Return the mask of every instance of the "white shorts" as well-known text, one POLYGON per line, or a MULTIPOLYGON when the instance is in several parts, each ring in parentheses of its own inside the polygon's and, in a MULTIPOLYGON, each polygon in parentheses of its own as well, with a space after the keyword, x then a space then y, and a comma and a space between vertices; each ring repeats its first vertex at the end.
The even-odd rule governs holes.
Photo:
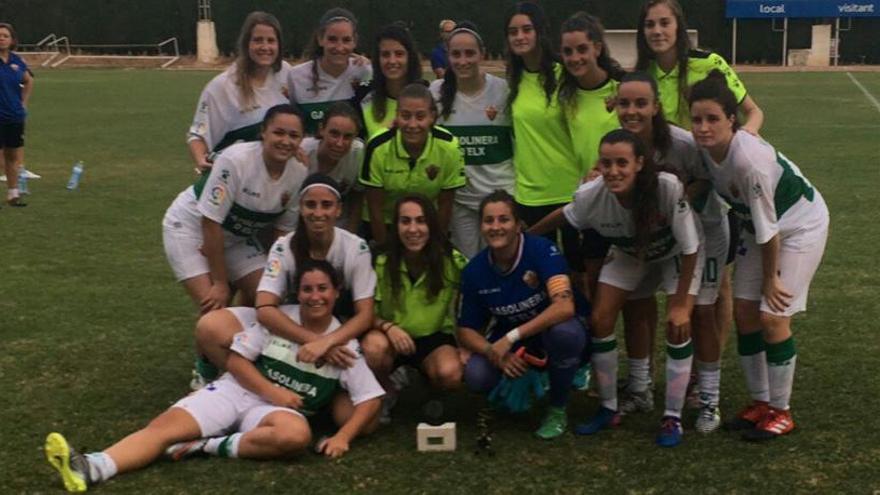
POLYGON ((451 222, 451 242, 467 259, 471 259, 481 250, 485 247, 480 228, 481 223, 478 211, 467 207, 458 203, 454 203, 451 222))
MULTIPOLYGON (((210 272, 208 260, 201 252, 203 241, 200 219, 182 218, 166 214, 163 224, 163 241, 166 257, 175 275, 177 281, 183 281, 210 272)), ((263 269, 266 261, 266 255, 256 240, 251 238, 233 238, 224 234, 224 256, 229 279, 236 281, 255 271, 263 269)))
POLYGON ((778 268, 782 285, 793 295, 789 306, 782 312, 775 311, 770 308, 763 296, 763 266, 760 246, 756 244, 754 235, 743 231, 735 262, 733 298, 762 302, 759 310, 773 315, 789 317, 806 309, 809 287, 821 261, 827 240, 828 229, 826 224, 823 232, 818 234, 811 232, 807 233, 811 238, 812 242, 805 242, 796 235, 786 239, 782 239, 779 253, 778 268))
POLYGON ((705 237, 704 243, 705 256, 700 287, 695 304, 700 305, 711 305, 716 302, 725 268, 729 248, 730 234, 729 225, 726 218, 721 222, 712 226, 702 225, 705 237))
POLYGON ((236 432, 244 433, 257 427, 266 416, 280 410, 304 418, 302 414, 293 409, 276 406, 242 387, 232 376, 227 373, 205 387, 181 399, 171 406, 185 410, 193 417, 200 427, 202 437, 213 437, 236 432))
POLYGON ((257 312, 255 308, 251 307, 227 307, 226 310, 233 314, 241 325, 241 329, 238 331, 242 331, 257 323, 257 312))
MULTIPOLYGON (((616 246, 611 246, 599 276, 599 282, 624 290, 631 292, 628 299, 632 300, 650 297, 661 287, 667 294, 676 294, 678 286, 680 255, 657 261, 647 263, 639 260, 619 250, 616 246)), ((701 245, 688 293, 694 295, 698 294, 705 258, 705 254, 701 245)))

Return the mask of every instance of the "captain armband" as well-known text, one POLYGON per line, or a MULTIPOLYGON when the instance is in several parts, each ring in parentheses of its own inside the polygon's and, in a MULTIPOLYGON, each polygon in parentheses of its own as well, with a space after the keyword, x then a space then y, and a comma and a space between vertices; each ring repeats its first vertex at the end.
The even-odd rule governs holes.
POLYGON ((548 293, 551 299, 559 296, 567 298, 571 296, 572 292, 570 278, 566 275, 556 275, 549 279, 547 283, 547 287, 548 293))

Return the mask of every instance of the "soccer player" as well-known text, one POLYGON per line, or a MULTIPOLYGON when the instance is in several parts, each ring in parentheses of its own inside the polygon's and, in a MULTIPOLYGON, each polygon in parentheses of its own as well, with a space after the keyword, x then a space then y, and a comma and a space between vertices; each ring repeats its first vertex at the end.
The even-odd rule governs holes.
POLYGON ((689 98, 693 132, 716 190, 732 207, 743 223, 744 233, 737 254, 734 278, 734 310, 738 334, 738 350, 752 404, 740 412, 729 426, 733 429, 742 429, 746 440, 765 440, 789 433, 795 426, 789 405, 797 358, 791 326, 791 316, 806 309, 808 289, 821 260, 828 235, 829 214, 822 195, 801 173, 797 166, 765 141, 739 129, 736 97, 723 82, 725 74, 714 70, 708 78, 694 85, 689 98))
POLYGON ((188 134, 188 146, 197 171, 207 179, 207 172, 212 166, 212 153, 219 152, 233 143, 259 140, 263 118, 268 108, 288 101, 285 78, 289 66, 281 59, 282 33, 279 21, 271 14, 257 11, 249 14, 242 25, 236 46, 236 60, 231 66, 208 83, 200 96, 195 115, 188 134))
POLYGON ((506 80, 485 72, 480 66, 486 54, 485 45, 475 26, 465 20, 448 37, 449 66, 442 80, 433 81, 430 88, 440 107, 438 124, 457 136, 465 156, 465 172, 467 184, 456 191, 451 222, 451 238, 453 245, 469 259, 485 246, 480 235, 479 203, 484 196, 498 189, 513 193, 515 178, 510 114, 507 107, 508 87, 506 80))
MULTIPOLYGON (((729 234, 723 201, 712 188, 703 166, 699 151, 690 132, 666 122, 660 106, 656 81, 647 73, 639 71, 624 75, 617 92, 616 109, 621 126, 639 136, 660 169, 677 175, 686 186, 687 198, 698 215, 704 233, 706 257, 699 292, 696 297, 692 323, 698 381, 700 410, 695 426, 697 431, 708 433, 720 426, 719 404, 721 350, 715 312, 715 303, 718 297, 719 281, 727 257, 729 234)), ((623 414, 653 409, 649 361, 656 327, 656 301, 653 295, 647 298, 627 301, 624 310, 629 377, 626 393, 620 402, 619 409, 623 414)))
POLYGON ((18 184, 19 167, 23 161, 24 143, 24 130, 28 101, 33 89, 34 79, 25 62, 13 51, 17 46, 17 38, 14 28, 9 23, 0 23, 0 147, 7 183, 7 203, 11 206, 22 207, 27 205, 21 200, 18 184))
POLYGON ((200 319, 196 327, 196 337, 199 347, 210 362, 203 360, 196 366, 200 374, 194 388, 214 379, 218 372, 210 363, 223 370, 227 360, 233 335, 256 319, 274 335, 300 344, 299 359, 312 363, 324 359, 343 368, 353 363, 344 346, 348 340, 357 338, 368 329, 373 320, 373 306, 376 278, 369 249, 365 240, 335 225, 342 209, 340 187, 334 180, 324 175, 312 174, 304 181, 299 192, 299 219, 296 230, 279 238, 271 248, 257 288, 256 309, 241 307, 211 312, 200 319), (298 267, 309 260, 327 260, 343 278, 344 284, 340 288, 351 307, 337 307, 335 313, 346 318, 339 331, 319 337, 306 331, 278 307, 292 294, 293 279, 298 267))
MULTIPOLYGON (((60 433, 49 433, 44 448, 48 461, 59 473, 68 492, 85 492, 89 486, 149 465, 163 454, 176 461, 197 454, 234 458, 263 459, 287 458, 302 452, 311 443, 312 433, 308 420, 328 405, 339 430, 315 447, 329 458, 344 456, 354 439, 375 429, 383 391, 361 356, 356 358, 351 368, 341 368, 330 365, 320 367, 297 360, 298 344, 276 337, 253 321, 237 333, 228 362, 228 372, 209 386, 181 399, 139 431, 129 435, 105 450, 84 455, 75 451, 60 433)), ((340 325, 331 311, 339 295, 338 276, 327 261, 310 261, 302 265, 294 281, 298 304, 285 306, 280 309, 306 331, 317 336, 336 332, 340 325)), ((357 357, 358 343, 353 339, 345 345, 357 357)))
POLYGON ((583 319, 588 315, 587 303, 571 285, 568 266, 555 244, 545 238, 523 233, 513 197, 505 191, 495 191, 484 198, 480 205, 481 232, 488 246, 469 262, 462 273, 461 300, 457 334, 461 346, 471 352, 465 368, 465 384, 475 392, 488 393, 498 384, 503 375, 512 378, 521 377, 527 370, 528 364, 517 352, 524 347, 534 356, 546 352, 549 381, 549 407, 536 435, 547 440, 561 436, 567 429, 566 406, 573 380, 582 358, 588 335, 583 319))
POLYGON ((219 156, 206 181, 200 181, 181 192, 168 209, 163 220, 163 241, 167 258, 177 279, 203 314, 227 305, 231 296, 230 285, 240 291, 244 305, 252 305, 266 255, 255 238, 256 234, 272 226, 279 234, 292 230, 296 220, 296 194, 307 173, 305 167, 294 156, 302 139, 303 121, 297 109, 285 102, 270 108, 265 114, 261 128, 261 141, 241 143, 229 147, 219 156))
MULTIPOLYGON (((563 113, 557 97, 558 84, 563 70, 554 52, 544 11, 536 2, 519 1, 505 23, 508 48, 507 77, 510 89, 509 102, 514 134, 514 157, 516 177, 515 192, 519 218, 531 225, 567 202, 586 171, 578 162, 563 113)), ((580 272, 578 233, 569 226, 562 228, 562 247, 570 265, 580 272)), ((547 237, 555 241, 558 233, 550 232, 547 237)))
POLYGON ((423 371, 432 387, 442 390, 452 390, 461 387, 462 367, 454 334, 454 313, 458 298, 460 274, 467 260, 452 248, 440 227, 435 207, 426 197, 417 194, 404 196, 396 202, 386 253, 379 255, 376 261, 377 284, 376 299, 377 306, 372 328, 362 339, 363 351, 368 364, 388 393, 383 413, 389 413, 397 391, 388 378, 391 371, 401 365, 411 366, 423 371))
POLYGON ((441 232, 448 232, 455 190, 465 185, 464 162, 458 139, 447 130, 435 126, 437 112, 434 100, 428 88, 418 82, 404 88, 399 97, 395 126, 372 137, 368 143, 360 182, 369 188, 366 193, 372 239, 380 247, 386 242, 386 234, 394 215, 394 206, 397 200, 406 194, 421 193, 436 204, 441 232))
POLYGON ((333 102, 350 100, 354 95, 355 88, 360 84, 371 79, 372 71, 368 61, 354 54, 358 39, 356 17, 348 10, 336 7, 330 9, 323 14, 313 35, 309 49, 309 60, 294 67, 289 71, 290 101, 298 105, 306 115, 306 133, 311 135, 315 133, 326 109, 333 102))
POLYGON ((409 31, 398 23, 385 26, 377 33, 372 54, 373 80, 368 84, 361 84, 356 90, 355 99, 359 104, 365 126, 364 137, 368 139, 377 133, 390 127, 393 123, 397 109, 397 100, 403 88, 409 84, 422 80, 421 66, 418 51, 409 31))
POLYGON ((325 112, 316 137, 305 137, 300 147, 308 161, 307 166, 310 174, 318 173, 332 178, 337 183, 341 197, 343 210, 336 224, 350 232, 357 232, 360 223, 364 198, 363 187, 358 180, 363 161, 365 146, 363 141, 357 137, 362 126, 357 112, 348 102, 338 102, 331 105, 325 112))
POLYGON ((538 232, 547 231, 565 220, 579 229, 594 228, 613 244, 601 271, 592 316, 592 365, 597 378, 601 406, 597 414, 589 421, 577 427, 575 433, 589 435, 614 425, 618 419, 617 382, 618 353, 613 329, 619 313, 628 300, 651 297, 660 287, 667 293, 667 316, 666 407, 656 441, 659 446, 670 447, 678 445, 682 437, 681 417, 692 360, 693 350, 690 333, 690 316, 700 283, 703 260, 699 226, 685 197, 684 188, 676 176, 658 171, 642 140, 630 131, 619 129, 605 135, 600 144, 599 168, 603 177, 583 184, 575 193, 573 201, 535 226, 538 232))

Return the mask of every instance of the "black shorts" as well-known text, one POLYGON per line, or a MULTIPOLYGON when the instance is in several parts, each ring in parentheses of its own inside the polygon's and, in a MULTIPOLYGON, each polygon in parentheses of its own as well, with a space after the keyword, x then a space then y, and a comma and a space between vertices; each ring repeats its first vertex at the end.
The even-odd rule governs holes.
POLYGON ((739 218, 734 214, 732 209, 728 211, 727 218, 729 229, 729 243, 727 257, 725 264, 729 264, 734 261, 739 244, 741 225, 739 218))
POLYGON ((0 148, 20 148, 24 146, 24 122, 19 123, 0 123, 0 148))
POLYGON ((437 332, 426 336, 413 339, 415 346, 415 352, 410 355, 398 355, 394 364, 394 368, 403 365, 411 366, 420 369, 422 361, 435 350, 444 345, 448 345, 457 348, 457 344, 453 335, 445 332, 437 332))
MULTIPOLYGON (((561 247, 566 260, 569 266, 573 271, 580 272, 584 271, 581 255, 579 232, 566 221, 563 227, 557 231, 553 231, 543 236, 557 244, 561 243, 561 247)), ((517 214, 522 221, 528 226, 536 224, 543 218, 566 204, 564 203, 554 205, 530 206, 516 203, 517 214)))
POLYGON ((581 253, 584 259, 605 259, 610 248, 610 243, 594 229, 587 229, 582 231, 581 232, 581 253))

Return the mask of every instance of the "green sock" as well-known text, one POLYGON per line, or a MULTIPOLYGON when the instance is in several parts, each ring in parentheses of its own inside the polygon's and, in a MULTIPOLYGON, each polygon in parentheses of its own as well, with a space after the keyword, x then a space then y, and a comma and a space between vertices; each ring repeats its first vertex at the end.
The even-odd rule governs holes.
POLYGON ((194 365, 197 373, 207 382, 215 380, 220 374, 219 370, 208 358, 203 355, 199 355, 196 360, 194 365))

